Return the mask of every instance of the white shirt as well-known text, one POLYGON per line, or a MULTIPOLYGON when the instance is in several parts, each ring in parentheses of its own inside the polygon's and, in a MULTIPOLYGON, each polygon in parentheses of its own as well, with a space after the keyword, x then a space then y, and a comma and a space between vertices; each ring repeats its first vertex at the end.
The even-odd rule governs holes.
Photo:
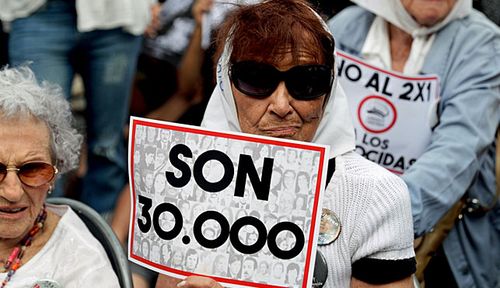
MULTIPOLYGON (((34 286, 37 281, 45 279, 56 281, 61 287, 70 288, 107 287, 105 288, 120 287, 118 279, 104 250, 100 243, 95 239, 80 218, 67 206, 52 205, 48 204, 47 209, 62 217, 50 238, 42 249, 32 258, 26 263, 19 268, 8 283, 6 287, 13 288, 30 288, 34 286)), ((4 280, 8 273, 0 273, 0 281, 4 280)))

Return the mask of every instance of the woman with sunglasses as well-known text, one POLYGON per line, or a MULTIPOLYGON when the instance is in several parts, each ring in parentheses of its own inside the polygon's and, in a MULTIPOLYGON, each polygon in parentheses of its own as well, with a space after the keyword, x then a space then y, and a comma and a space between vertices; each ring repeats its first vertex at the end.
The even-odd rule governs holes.
POLYGON ((119 287, 118 280, 102 246, 92 235, 81 220, 69 207, 45 204, 46 195, 51 192, 56 176, 76 167, 79 157, 79 151, 82 138, 71 126, 71 113, 69 105, 64 99, 60 89, 46 83, 38 84, 32 71, 26 67, 0 70, 0 257, 1 261, 0 276, 0 287, 119 287))
MULTIPOLYGON (((397 176, 363 158, 354 152, 354 133, 345 96, 335 77, 334 39, 321 19, 303 0, 272 0, 253 5, 239 7, 221 26, 218 37, 217 85, 210 100, 202 124, 206 127, 325 144, 331 147, 329 168, 334 177, 329 177, 324 197, 323 210, 336 214, 342 226, 338 239, 319 245, 318 250, 326 257, 326 267, 322 270, 330 272, 323 287, 369 287, 383 284, 387 287, 412 287, 411 276, 415 269, 412 222, 409 196, 405 185, 397 176)), ((157 283, 157 288, 172 287, 222 287, 219 283, 207 277, 191 276, 184 279, 174 279, 162 274, 157 283)))

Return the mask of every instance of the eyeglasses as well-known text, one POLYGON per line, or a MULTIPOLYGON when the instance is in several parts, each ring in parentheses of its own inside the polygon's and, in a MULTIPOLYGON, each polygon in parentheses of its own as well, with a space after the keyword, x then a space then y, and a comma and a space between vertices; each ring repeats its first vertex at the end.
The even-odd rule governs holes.
POLYGON ((52 180, 58 172, 57 168, 50 164, 42 162, 29 162, 31 163, 26 163, 19 167, 13 166, 7 166, 0 162, 0 183, 4 180, 6 176, 8 171, 15 171, 17 174, 20 180, 24 185, 32 187, 38 187, 48 183, 52 180))
POLYGON ((332 68, 326 65, 301 65, 293 67, 286 71, 280 71, 273 66, 268 64, 251 61, 243 61, 231 64, 230 69, 230 78, 232 82, 239 91, 247 95, 257 98, 262 99, 269 96, 274 92, 281 81, 285 81, 286 88, 293 98, 300 100, 312 100, 330 92, 333 81, 332 68))

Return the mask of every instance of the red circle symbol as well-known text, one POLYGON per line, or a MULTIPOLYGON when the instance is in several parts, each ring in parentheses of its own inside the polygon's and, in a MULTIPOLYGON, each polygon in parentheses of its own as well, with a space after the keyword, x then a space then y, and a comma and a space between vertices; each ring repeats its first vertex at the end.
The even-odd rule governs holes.
POLYGON ((377 95, 373 95, 367 97, 360 102, 357 112, 358 120, 361 126, 368 132, 376 134, 383 133, 391 129, 394 125, 396 121, 397 117, 397 111, 395 107, 392 102, 385 98, 377 95))

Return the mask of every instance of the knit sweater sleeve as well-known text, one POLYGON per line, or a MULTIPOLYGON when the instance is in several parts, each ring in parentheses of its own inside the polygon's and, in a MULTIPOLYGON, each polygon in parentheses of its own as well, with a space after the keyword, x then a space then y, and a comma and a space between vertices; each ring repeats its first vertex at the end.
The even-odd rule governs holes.
POLYGON ((399 177, 372 163, 355 157, 357 165, 347 165, 359 169, 353 173, 346 173, 346 177, 352 184, 359 194, 356 199, 360 202, 356 205, 361 212, 353 219, 353 228, 349 243, 352 257, 352 276, 366 282, 375 284, 388 283, 408 277, 415 271, 415 265, 413 245, 413 230, 410 197, 406 185, 399 177))

